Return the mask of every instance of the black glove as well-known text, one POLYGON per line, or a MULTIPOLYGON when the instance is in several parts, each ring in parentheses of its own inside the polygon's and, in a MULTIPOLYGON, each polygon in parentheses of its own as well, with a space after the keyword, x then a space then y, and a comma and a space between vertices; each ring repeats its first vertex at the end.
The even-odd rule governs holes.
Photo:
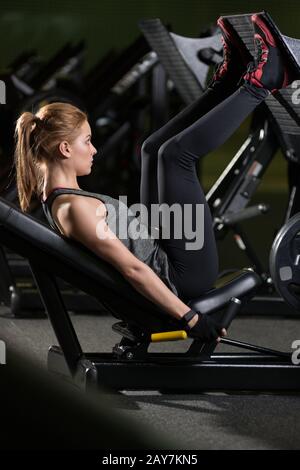
POLYGON ((214 320, 208 315, 197 312, 191 310, 182 317, 182 321, 184 328, 187 332, 189 337, 200 339, 204 342, 211 342, 216 340, 221 334, 222 326, 214 320), (199 318, 195 325, 191 327, 187 324, 197 313, 199 318))

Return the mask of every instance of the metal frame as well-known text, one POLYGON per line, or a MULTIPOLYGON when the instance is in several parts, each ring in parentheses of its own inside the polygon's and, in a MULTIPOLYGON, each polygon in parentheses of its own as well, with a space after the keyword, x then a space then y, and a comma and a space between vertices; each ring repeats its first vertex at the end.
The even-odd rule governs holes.
MULTIPOLYGON (((300 391, 300 367, 291 364, 291 354, 272 350, 228 339, 222 339, 223 343, 252 351, 240 354, 214 354, 215 344, 205 344, 194 340, 186 353, 174 354, 149 354, 147 351, 149 343, 149 332, 155 332, 176 327, 174 322, 152 303, 138 294, 115 270, 103 263, 103 267, 94 266, 93 256, 84 256, 86 251, 80 248, 77 255, 78 261, 82 258, 82 262, 90 263, 91 275, 85 275, 83 270, 74 260, 75 253, 70 245, 70 253, 65 259, 53 250, 54 241, 58 236, 30 217, 18 213, 11 204, 3 200, 0 205, 0 242, 28 259, 36 283, 60 347, 52 347, 49 352, 48 362, 49 370, 71 377, 84 388, 97 386, 116 389, 158 389, 191 391, 202 390, 245 390, 300 391), (96 298, 116 317, 131 325, 130 335, 124 327, 113 328, 123 335, 121 341, 115 346, 110 354, 87 352, 83 351, 63 300, 57 280, 57 276, 96 298), (46 241, 46 231, 49 231, 50 241, 46 241), (99 272, 95 279, 92 267, 99 272), (141 317, 147 316, 147 321, 139 322, 141 317), (43 240, 39 242, 38 236, 39 230, 43 240)), ((250 295, 249 291, 239 299, 234 299, 230 302, 225 315, 224 326, 232 319, 242 304, 250 295)), ((57 240, 59 248, 63 250, 63 243, 57 240)))
POLYGON ((222 343, 256 351, 247 353, 234 353, 210 354, 209 348, 214 349, 216 345, 199 345, 195 340, 187 353, 147 353, 148 343, 144 344, 129 340, 124 335, 121 343, 115 346, 113 353, 85 353, 82 349, 65 306, 56 281, 52 274, 40 269, 35 261, 30 261, 31 268, 52 325, 60 346, 52 346, 49 351, 48 358, 48 367, 50 371, 66 376, 73 377, 77 383, 84 388, 97 387, 119 390, 175 390, 186 391, 217 390, 300 391, 300 367, 292 364, 290 353, 276 351, 229 339, 222 339, 222 343), (120 354, 124 349, 118 347, 127 340, 130 350, 140 352, 136 355, 120 354))
MULTIPOLYGON (((96 387, 117 390, 157 390, 189 392, 211 391, 300 391, 300 367, 290 364, 289 360, 270 355, 256 354, 234 354, 230 353, 218 354, 213 354, 210 359, 200 361, 195 358, 188 358, 178 354, 149 354, 142 360, 122 360, 109 353, 85 353, 78 361, 74 376, 79 384, 85 388, 96 387)), ((61 349, 53 345, 48 352, 48 367, 49 371, 70 377, 61 349)))

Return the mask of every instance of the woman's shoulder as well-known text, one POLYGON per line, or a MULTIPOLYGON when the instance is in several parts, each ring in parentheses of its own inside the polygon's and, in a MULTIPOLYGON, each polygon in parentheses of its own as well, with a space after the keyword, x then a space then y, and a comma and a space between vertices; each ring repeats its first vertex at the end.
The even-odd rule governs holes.
POLYGON ((101 200, 101 195, 90 193, 86 194, 86 193, 81 194, 79 193, 73 194, 75 193, 63 193, 57 195, 53 202, 53 210, 55 206, 58 207, 65 205, 77 207, 80 207, 81 205, 85 206, 89 205, 93 207, 97 206, 97 207, 105 204, 105 202, 101 200))
POLYGON ((101 199, 97 197, 78 194, 61 194, 54 199, 52 206, 52 214, 55 215, 61 212, 66 218, 70 213, 71 210, 73 215, 77 214, 81 216, 89 209, 94 212, 96 209, 98 216, 106 214, 106 208, 105 203, 101 199))

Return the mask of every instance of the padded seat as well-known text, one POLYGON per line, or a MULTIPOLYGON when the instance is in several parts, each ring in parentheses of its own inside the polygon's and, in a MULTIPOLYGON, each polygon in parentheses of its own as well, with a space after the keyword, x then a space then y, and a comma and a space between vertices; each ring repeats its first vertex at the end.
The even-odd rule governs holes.
POLYGON ((198 298, 190 300, 188 304, 193 309, 205 314, 214 312, 223 308, 227 305, 231 298, 234 297, 241 299, 251 294, 252 295, 254 290, 261 285, 262 281, 259 275, 250 269, 244 269, 218 279, 215 288, 198 298))

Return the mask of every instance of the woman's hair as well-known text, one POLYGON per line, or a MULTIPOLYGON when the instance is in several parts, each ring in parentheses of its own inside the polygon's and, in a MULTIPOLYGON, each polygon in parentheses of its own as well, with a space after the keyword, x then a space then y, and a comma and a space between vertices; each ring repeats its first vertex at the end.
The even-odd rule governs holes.
POLYGON ((71 142, 77 137, 80 128, 87 118, 87 114, 70 104, 56 102, 44 106, 35 114, 28 112, 24 112, 18 119, 16 124, 15 135, 16 142, 15 153, 16 179, 20 206, 23 211, 28 210, 33 193, 41 198, 43 187, 43 175, 40 168, 42 163, 59 161, 59 144, 65 140, 71 142))

